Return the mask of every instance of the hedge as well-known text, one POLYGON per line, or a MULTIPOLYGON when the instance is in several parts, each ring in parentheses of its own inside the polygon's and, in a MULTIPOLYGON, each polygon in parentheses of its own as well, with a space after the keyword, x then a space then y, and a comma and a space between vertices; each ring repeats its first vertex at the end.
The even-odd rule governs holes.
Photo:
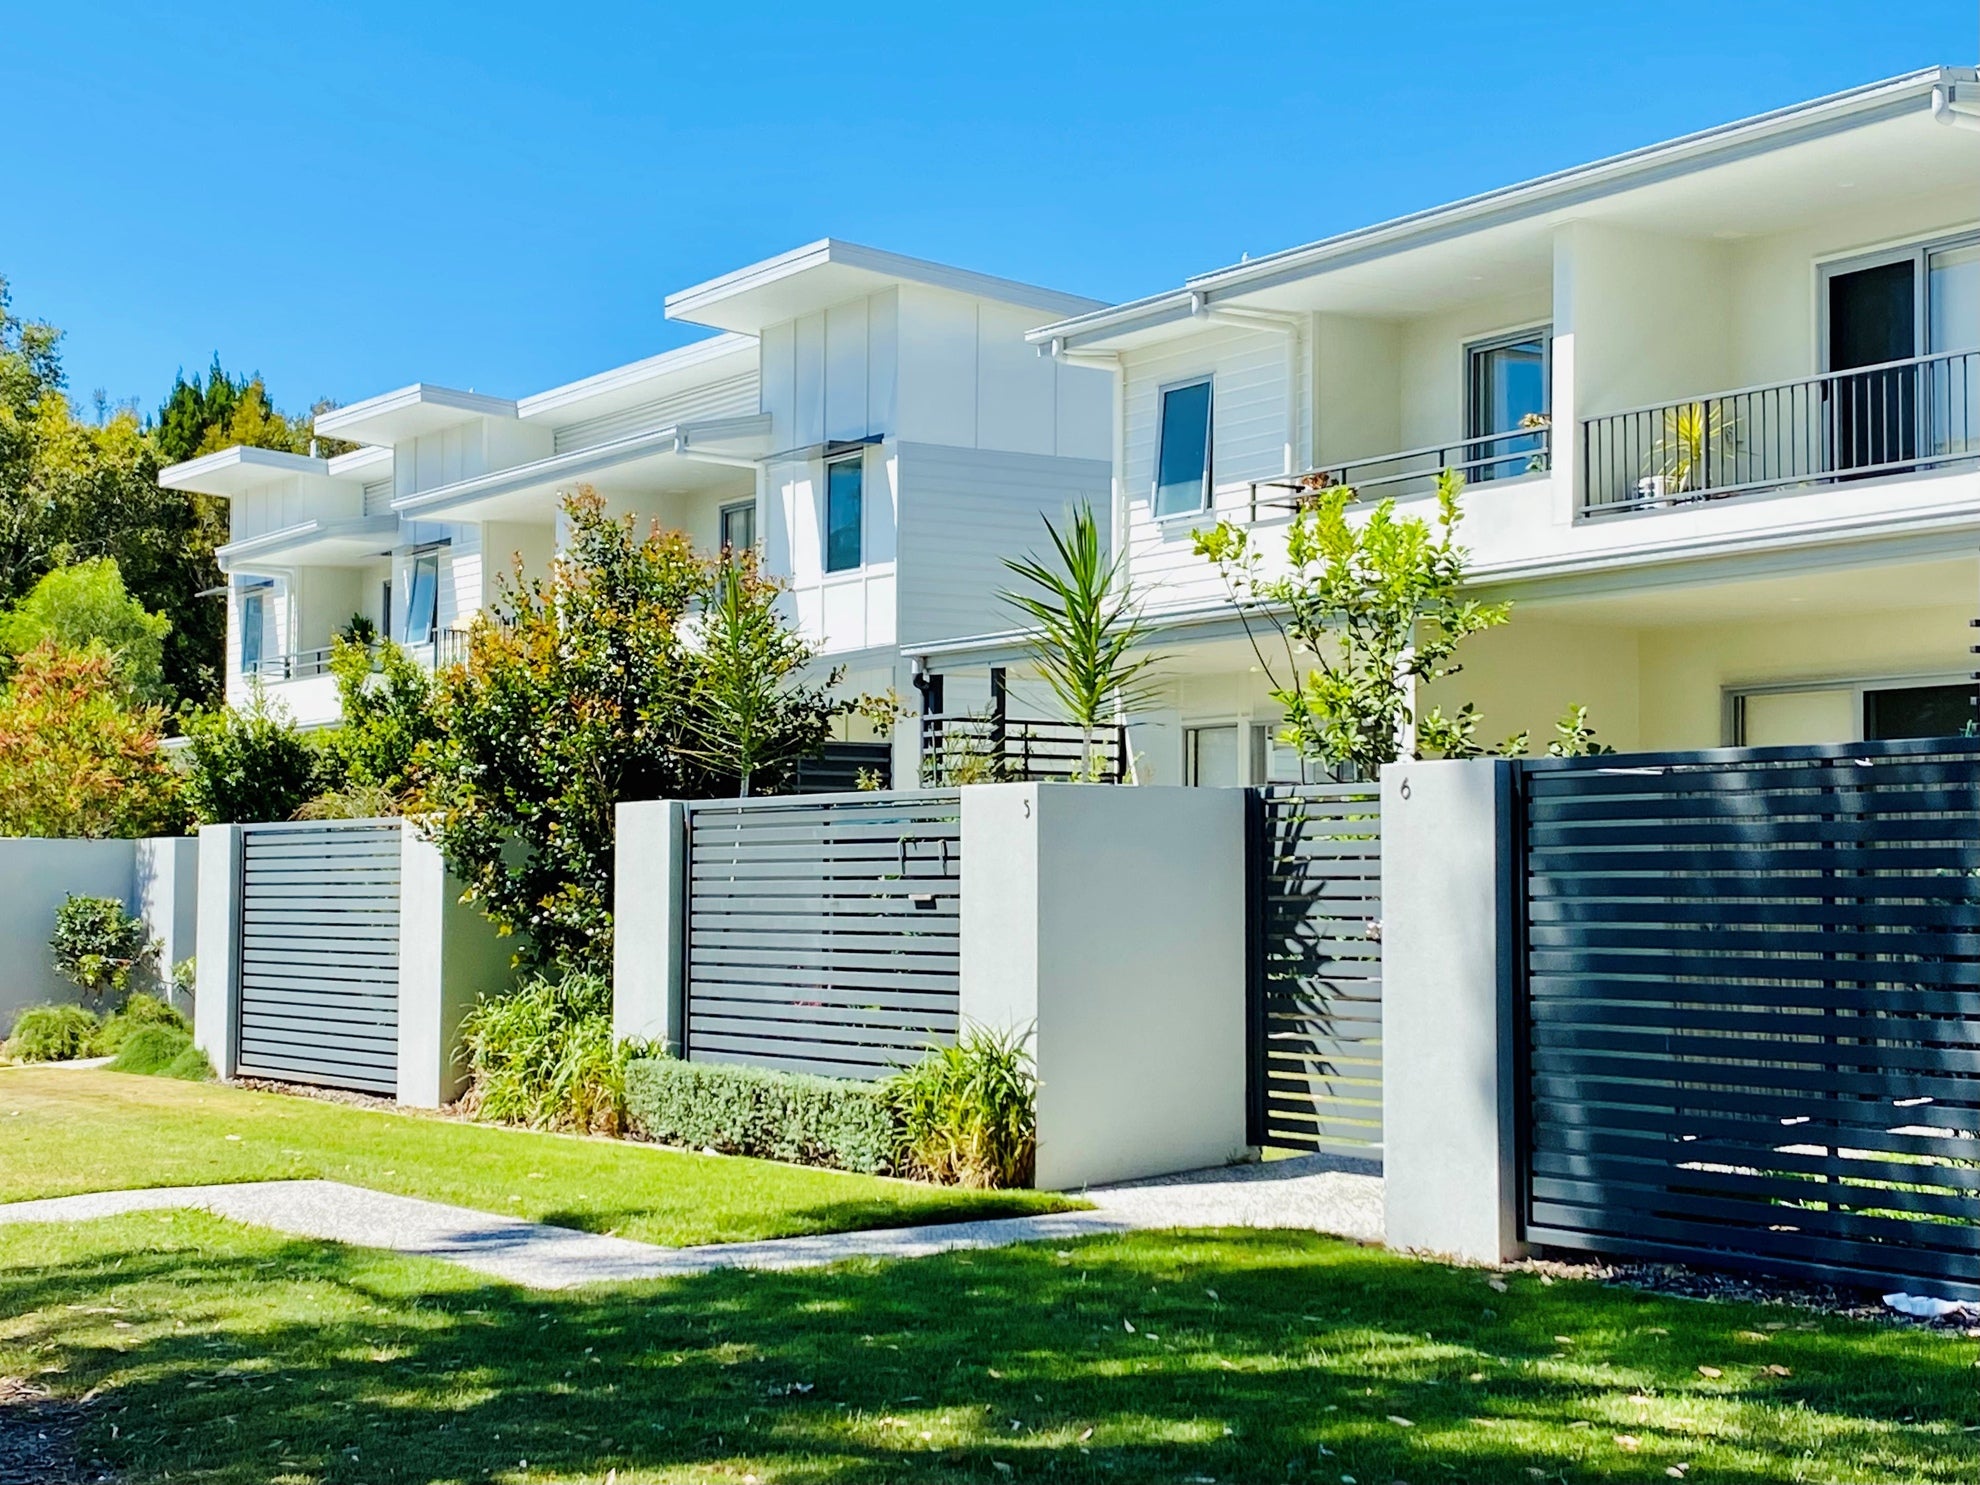
POLYGON ((662 1056, 630 1060, 625 1075, 627 1115, 632 1127, 653 1140, 734 1154, 831 1167, 864 1174, 885 1174, 895 1166, 896 1126, 887 1093, 880 1085, 720 1064, 691 1063, 662 1056))

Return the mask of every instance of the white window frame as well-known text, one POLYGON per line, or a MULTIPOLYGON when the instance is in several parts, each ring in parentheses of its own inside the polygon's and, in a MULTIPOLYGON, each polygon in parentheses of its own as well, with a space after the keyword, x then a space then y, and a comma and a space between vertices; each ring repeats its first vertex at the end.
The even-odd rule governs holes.
POLYGON ((1149 500, 1150 515, 1158 521, 1172 521, 1197 518, 1212 507, 1214 483, 1216 395, 1214 372, 1188 377, 1158 386, 1156 394, 1156 423, 1149 500), (1167 425, 1167 403, 1170 393, 1197 387, 1205 387, 1209 393, 1204 420, 1203 461, 1200 502, 1192 508, 1164 513, 1159 508, 1163 449, 1167 425))
POLYGON ((443 566, 441 559, 446 544, 438 543, 412 548, 407 552, 405 562, 405 608, 400 643, 417 646, 436 644, 441 627, 441 609, 440 598, 443 566), (415 572, 419 564, 430 559, 433 564, 434 575, 433 592, 433 613, 427 632, 420 637, 412 634, 412 605, 416 592, 415 572))
POLYGON ((1928 348, 1930 324, 1930 258, 1938 252, 1980 245, 1980 229, 1970 228, 1874 250, 1819 261, 1815 308, 1818 322, 1818 375, 1826 375, 1833 369, 1831 356, 1830 283, 1836 277, 1901 262, 1913 264, 1914 357, 1940 354, 1928 348))
POLYGON ((868 548, 866 525, 867 504, 865 500, 866 468, 863 448, 858 451, 826 459, 822 462, 819 495, 820 572, 825 580, 847 577, 860 572, 867 566, 868 548), (831 470, 841 465, 851 465, 859 469, 860 504, 858 534, 859 542, 858 561, 848 566, 834 568, 831 563, 831 470))
MULTIPOLYGON (((1463 439, 1487 436, 1477 432, 1478 414, 1476 360, 1480 354, 1538 339, 1542 348, 1541 370, 1543 397, 1542 415, 1552 420, 1554 327, 1551 321, 1515 327, 1466 340, 1461 346, 1462 418, 1463 439)), ((1487 474, 1469 467, 1463 471, 1466 483, 1492 483, 1528 477, 1528 471, 1487 474)), ((1464 459, 1468 461, 1477 458, 1482 447, 1466 441, 1464 459)), ((1497 432, 1490 437, 1508 439, 1527 436, 1517 429, 1497 432)), ((1518 453, 1507 453, 1500 462, 1509 462, 1522 456, 1518 453)))
POLYGON ((268 600, 275 590, 275 583, 265 579, 242 584, 237 591, 237 621, 239 628, 239 673, 245 677, 258 676, 262 666, 269 657, 266 652, 268 614, 268 600), (248 661, 248 644, 250 600, 257 615, 255 623, 255 661, 251 666, 248 661))

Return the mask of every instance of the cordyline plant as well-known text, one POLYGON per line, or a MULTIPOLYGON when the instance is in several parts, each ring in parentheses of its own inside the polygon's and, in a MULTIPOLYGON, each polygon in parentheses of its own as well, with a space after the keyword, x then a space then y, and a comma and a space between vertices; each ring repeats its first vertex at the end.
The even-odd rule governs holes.
MULTIPOLYGON (((1467 637, 1508 622, 1510 604, 1479 602, 1462 595, 1467 553, 1456 541, 1462 480, 1447 469, 1438 478, 1436 521, 1397 516, 1394 500, 1383 500, 1361 519, 1349 518, 1357 497, 1351 486, 1331 486, 1301 503, 1287 531, 1285 570, 1269 575, 1248 532, 1228 521, 1194 534, 1195 550, 1217 566, 1286 720, 1280 736, 1306 759, 1371 780, 1413 737, 1416 756, 1468 756, 1478 754, 1476 708, 1468 702, 1452 717, 1435 707, 1416 712, 1418 687, 1458 673, 1455 652, 1467 637), (1269 654, 1260 632, 1277 633, 1281 654, 1269 654)), ((1520 733, 1499 747, 1506 754, 1524 752, 1528 737, 1520 733)))
POLYGON ((1106 554, 1091 507, 1083 503, 1072 511, 1070 529, 1063 532, 1048 519, 1044 522, 1054 553, 1049 560, 1030 553, 1003 565, 1030 586, 998 596, 1031 627, 1030 658, 1053 695, 1082 735, 1081 776, 1090 779, 1100 775, 1094 740, 1100 725, 1144 707, 1154 694, 1149 673, 1162 657, 1141 652, 1151 631, 1127 578, 1125 552, 1106 554))

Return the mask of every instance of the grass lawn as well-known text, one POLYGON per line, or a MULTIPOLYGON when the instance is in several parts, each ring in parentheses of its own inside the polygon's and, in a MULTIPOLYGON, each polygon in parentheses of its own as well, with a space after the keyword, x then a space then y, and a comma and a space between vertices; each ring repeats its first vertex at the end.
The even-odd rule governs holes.
POLYGON ((441 1263, 297 1241, 190 1213, 155 1213, 59 1228, 0 1229, 0 1376, 24 1377, 72 1400, 92 1393, 86 1441, 132 1482, 582 1481, 877 1482, 904 1481, 1434 1482, 1833 1481, 1970 1482, 1980 1477, 1980 1345, 1955 1335, 1865 1326, 1778 1307, 1701 1303, 1515 1273, 1501 1280, 1300 1233, 1147 1234, 792 1274, 733 1274, 545 1296, 491 1283, 441 1263))
POLYGON ((709 1157, 626 1142, 523 1132, 174 1080, 45 1065, 0 1069, 0 1201, 139 1187, 317 1177, 667 1245, 734 1241, 1059 1209, 1074 1204, 1043 1193, 979 1193, 738 1158, 709 1157))

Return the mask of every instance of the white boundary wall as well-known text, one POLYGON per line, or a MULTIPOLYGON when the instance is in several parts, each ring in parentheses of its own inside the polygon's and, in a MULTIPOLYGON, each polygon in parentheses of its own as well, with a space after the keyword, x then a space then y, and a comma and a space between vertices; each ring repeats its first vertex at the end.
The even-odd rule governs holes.
POLYGON ((158 964, 161 979, 168 985, 172 965, 193 954, 197 841, 189 836, 132 840, 0 838, 0 973, 0 1037, 22 1007, 45 1002, 74 1002, 80 999, 78 988, 55 972, 49 943, 56 910, 70 894, 116 898, 145 922, 149 936, 163 941, 158 964))

